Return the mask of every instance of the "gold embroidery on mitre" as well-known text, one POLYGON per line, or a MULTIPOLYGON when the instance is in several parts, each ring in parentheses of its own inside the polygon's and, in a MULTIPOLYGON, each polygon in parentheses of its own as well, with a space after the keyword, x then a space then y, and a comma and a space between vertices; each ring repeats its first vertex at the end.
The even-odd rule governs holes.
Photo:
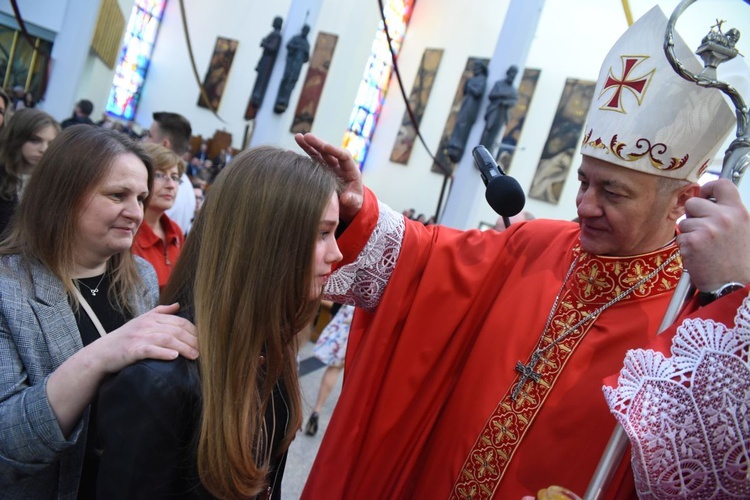
MULTIPOLYGON (((518 375, 487 420, 466 459, 455 481, 450 495, 450 499, 488 499, 493 497, 511 460, 566 364, 597 318, 593 318, 541 355, 536 366, 541 377, 538 384, 528 379, 514 400, 510 394, 522 378, 518 375)), ((550 323, 549 332, 544 332, 542 346, 547 346, 576 323, 616 297, 663 264, 677 249, 674 244, 659 252, 628 259, 603 258, 583 253, 577 244, 572 257, 578 260, 574 272, 575 277, 561 292, 560 300, 550 323)), ((623 302, 671 291, 677 286, 682 270, 680 255, 660 272, 622 299, 623 302)))
POLYGON ((677 170, 686 165, 689 159, 689 154, 687 153, 681 157, 670 156, 665 154, 669 148, 665 143, 652 143, 648 138, 640 138, 635 141, 635 146, 631 146, 627 143, 619 141, 618 134, 613 134, 608 144, 601 137, 591 140, 594 133, 592 128, 585 135, 582 143, 582 147, 590 147, 596 149, 603 149, 621 160, 628 162, 633 162, 647 156, 651 166, 658 170, 665 171, 670 171, 677 170))
POLYGON ((605 94, 607 94, 614 88, 614 92, 599 109, 606 111, 614 111, 626 114, 627 112, 624 107, 623 102, 623 90, 629 91, 635 98, 639 106, 641 105, 654 74, 656 70, 655 68, 643 75, 638 77, 631 77, 631 73, 650 56, 642 56, 624 55, 620 56, 622 64, 622 76, 617 78, 610 66, 609 72, 600 92, 599 99, 605 94))

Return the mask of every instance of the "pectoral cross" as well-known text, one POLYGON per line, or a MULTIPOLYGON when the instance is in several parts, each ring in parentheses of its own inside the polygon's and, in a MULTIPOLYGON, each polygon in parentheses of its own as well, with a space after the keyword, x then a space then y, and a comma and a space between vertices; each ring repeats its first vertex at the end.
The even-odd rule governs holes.
POLYGON ((537 384, 541 378, 541 374, 534 371, 534 370, 539 358, 537 353, 534 353, 526 366, 519 360, 514 368, 522 375, 517 385, 511 395, 512 399, 516 400, 522 388, 530 378, 537 384))

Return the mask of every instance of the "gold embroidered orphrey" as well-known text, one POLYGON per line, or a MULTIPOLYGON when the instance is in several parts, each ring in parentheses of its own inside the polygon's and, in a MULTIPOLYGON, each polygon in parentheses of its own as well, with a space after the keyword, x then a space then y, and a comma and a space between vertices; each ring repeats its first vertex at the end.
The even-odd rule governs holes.
POLYGON ((682 270, 682 263, 675 243, 660 251, 630 259, 603 259, 583 252, 578 244, 573 250, 574 278, 561 290, 557 307, 553 309, 548 330, 543 334, 542 341, 545 345, 555 344, 538 359, 538 380, 531 381, 528 376, 521 385, 523 375, 519 373, 488 419, 468 455, 454 484, 450 499, 487 499, 492 497, 515 453, 567 362, 596 320, 583 322, 561 341, 555 340, 569 329, 635 285, 633 292, 622 298, 622 302, 670 292, 677 286, 682 270), (675 259, 653 276, 639 284, 638 283, 672 258, 675 259), (516 399, 512 398, 512 390, 520 384, 521 388, 516 399))

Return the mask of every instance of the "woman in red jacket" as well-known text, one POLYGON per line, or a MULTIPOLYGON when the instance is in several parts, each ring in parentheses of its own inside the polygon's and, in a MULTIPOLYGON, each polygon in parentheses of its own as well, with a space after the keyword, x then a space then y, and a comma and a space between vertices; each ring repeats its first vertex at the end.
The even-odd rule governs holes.
POLYGON ((149 203, 146 209, 143 222, 137 234, 133 247, 133 253, 142 257, 152 264, 156 271, 160 290, 165 286, 184 243, 184 236, 179 226, 164 213, 174 204, 181 177, 185 170, 185 162, 175 153, 161 145, 146 143, 141 145, 153 160, 154 166, 154 175, 153 192, 149 203))

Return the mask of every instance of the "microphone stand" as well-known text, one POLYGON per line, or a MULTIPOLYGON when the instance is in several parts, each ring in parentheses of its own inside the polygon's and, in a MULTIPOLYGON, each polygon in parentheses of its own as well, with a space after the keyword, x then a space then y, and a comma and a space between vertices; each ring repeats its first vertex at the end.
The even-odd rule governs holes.
MULTIPOLYGON (((717 80, 716 69, 719 64, 736 56, 738 52, 721 31, 719 23, 717 31, 711 30, 697 51, 698 55, 703 59, 705 68, 699 75, 691 74, 677 58, 674 52, 674 27, 679 16, 692 4, 698 0, 682 0, 670 17, 665 35, 664 50, 669 63, 681 77, 703 87, 719 89, 729 97, 736 109, 737 125, 736 139, 731 143, 724 156, 721 177, 731 180, 737 186, 750 163, 750 131, 748 127, 750 120, 750 113, 741 95, 731 85, 717 80)), ((596 500, 601 498, 609 486, 628 446, 628 436, 618 423, 584 496, 584 500, 596 500)), ((687 301, 691 298, 695 291, 687 271, 683 271, 670 303, 666 311, 658 332, 660 334, 674 323, 687 301)))

